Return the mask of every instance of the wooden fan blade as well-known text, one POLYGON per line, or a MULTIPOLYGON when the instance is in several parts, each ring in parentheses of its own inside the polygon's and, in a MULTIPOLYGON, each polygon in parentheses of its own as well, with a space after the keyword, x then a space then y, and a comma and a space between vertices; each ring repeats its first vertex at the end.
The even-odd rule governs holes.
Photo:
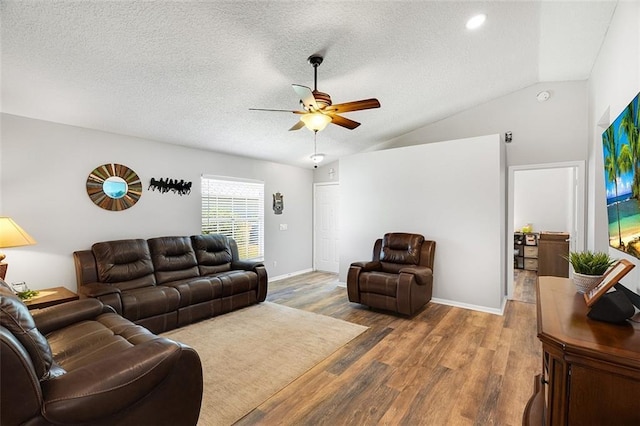
POLYGON ((253 108, 249 108, 249 110, 254 111, 261 111, 280 112, 288 112, 296 114, 305 114, 308 112, 304 111, 289 110, 279 109, 273 109, 253 108))
POLYGON ((360 125, 360 123, 335 114, 330 114, 330 115, 332 119, 332 123, 346 128, 352 130, 356 128, 360 125))
POLYGON ((305 123, 303 121, 299 120, 296 124, 289 129, 289 131, 293 131, 298 130, 304 127, 305 125, 305 123))
POLYGON ((381 106, 378 100, 374 98, 356 101, 339 104, 327 106, 324 111, 332 113, 342 113, 346 112, 378 108, 381 106))
POLYGON ((311 89, 305 86, 294 84, 292 84, 293 89, 299 97, 302 103, 304 109, 308 111, 317 111, 319 108, 316 102, 315 98, 311 89))

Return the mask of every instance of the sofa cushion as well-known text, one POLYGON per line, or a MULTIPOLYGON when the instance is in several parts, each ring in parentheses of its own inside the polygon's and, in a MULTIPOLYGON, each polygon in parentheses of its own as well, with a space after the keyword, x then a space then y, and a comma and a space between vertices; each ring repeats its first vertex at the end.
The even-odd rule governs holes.
POLYGON ((216 277, 202 277, 194 279, 184 280, 166 283, 162 285, 176 289, 180 294, 180 307, 183 307, 220 298, 222 297, 222 282, 216 277))
POLYGON ((141 239, 131 239, 127 240, 120 240, 96 243, 92 247, 92 251, 96 260, 99 281, 105 283, 110 283, 115 285, 122 290, 151 286, 155 284, 155 280, 153 266, 148 246, 145 240, 141 239))
POLYGON ((208 275, 231 270, 232 253, 227 236, 217 234, 204 234, 202 235, 196 235, 191 237, 199 268, 201 275, 208 275))
POLYGON ((256 273, 252 272, 235 270, 221 273, 216 276, 222 283, 222 296, 227 297, 251 291, 252 290, 256 290, 258 285, 258 278, 256 273))
POLYGON ((141 326, 136 325, 114 313, 108 313, 97 316, 93 321, 80 321, 47 334, 47 336, 55 361, 68 372, 72 371, 107 357, 115 357, 122 351, 141 343, 158 337, 141 326))
POLYGON ((380 257, 381 267, 384 272, 397 273, 405 265, 417 265, 420 260, 420 252, 424 237, 418 234, 398 233, 388 233, 384 235, 380 257))
POLYGON ((397 274, 380 272, 368 272, 360 275, 359 288, 360 292, 376 294, 395 297, 397 290, 399 276, 397 274))
POLYGON ((46 339, 39 331, 36 327, 35 323, 28 309, 21 300, 10 291, 3 287, 0 287, 0 325, 10 331, 26 349, 33 363, 36 375, 41 381, 49 378, 49 374, 53 363, 53 357, 50 346, 46 339))
POLYGON ((158 284, 199 276, 199 272, 196 257, 189 237, 160 237, 149 239, 148 241, 151 257, 155 270, 156 280, 158 284))
POLYGON ((174 288, 162 286, 149 287, 134 289, 122 293, 123 315, 127 319, 134 321, 167 313, 178 310, 180 302, 180 293, 174 288))

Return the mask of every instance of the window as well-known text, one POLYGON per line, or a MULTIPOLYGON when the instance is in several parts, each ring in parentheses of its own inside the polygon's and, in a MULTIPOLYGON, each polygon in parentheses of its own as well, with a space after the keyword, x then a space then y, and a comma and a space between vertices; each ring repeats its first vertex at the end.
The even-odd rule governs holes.
POLYGON ((201 180, 202 206, 202 234, 213 233, 222 234, 233 238, 237 243, 240 259, 253 260, 264 260, 264 182, 235 180, 229 178, 203 176, 201 180))

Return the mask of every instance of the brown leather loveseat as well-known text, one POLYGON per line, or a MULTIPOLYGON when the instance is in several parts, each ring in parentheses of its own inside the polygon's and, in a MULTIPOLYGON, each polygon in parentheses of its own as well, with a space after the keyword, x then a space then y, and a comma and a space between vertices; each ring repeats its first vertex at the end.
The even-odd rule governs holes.
POLYGON ((159 337, 121 317, 96 299, 86 299, 69 302, 32 312, 9 290, 0 285, 0 422, 4 426, 27 425, 195 425, 198 419, 202 398, 203 382, 200 358, 193 349, 165 338, 159 337))
POLYGON ((237 245, 233 239, 216 234, 163 237, 147 239, 131 239, 95 243, 90 250, 74 251, 78 292, 83 297, 93 297, 114 308, 117 313, 155 333, 159 333, 203 319, 211 317, 264 301, 267 293, 267 272, 262 263, 239 260, 237 245))
POLYGON ((354 262, 350 266, 347 279, 348 300, 375 308, 387 310, 406 315, 412 315, 425 305, 432 297, 434 256, 436 243, 431 240, 425 240, 422 235, 405 233, 388 233, 375 242, 371 261, 354 262))

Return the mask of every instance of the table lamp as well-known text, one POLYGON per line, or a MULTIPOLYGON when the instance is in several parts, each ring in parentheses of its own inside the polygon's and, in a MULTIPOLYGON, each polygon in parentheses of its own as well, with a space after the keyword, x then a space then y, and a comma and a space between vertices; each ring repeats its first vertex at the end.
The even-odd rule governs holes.
MULTIPOLYGON (((0 248, 6 248, 23 246, 36 244, 36 241, 9 217, 0 217, 0 248)), ((0 279, 5 279, 8 264, 1 261, 6 257, 3 253, 0 253, 0 279)))

